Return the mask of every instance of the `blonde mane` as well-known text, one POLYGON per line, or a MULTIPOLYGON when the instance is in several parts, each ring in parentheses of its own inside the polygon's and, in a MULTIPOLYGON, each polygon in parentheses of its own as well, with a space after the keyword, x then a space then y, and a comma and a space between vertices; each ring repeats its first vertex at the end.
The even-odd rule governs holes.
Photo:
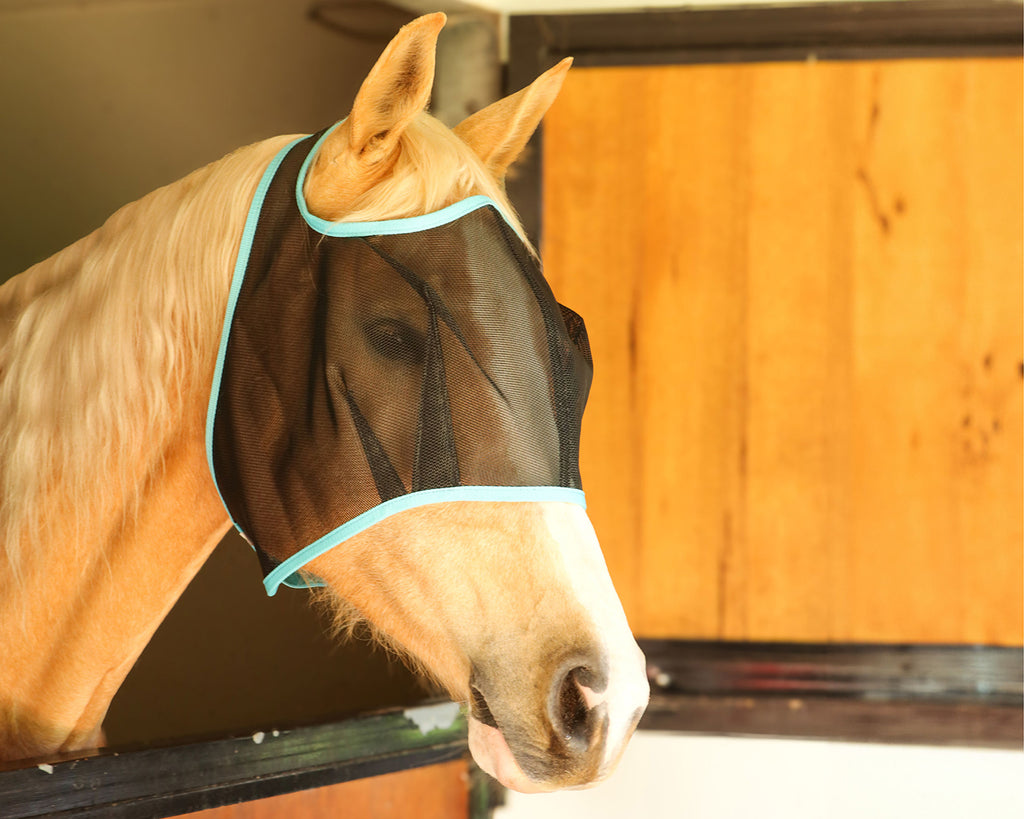
MULTIPOLYGON (((140 486, 160 472, 163 452, 190 400, 206 406, 230 281, 245 217, 260 176, 273 155, 292 137, 278 137, 240 150, 117 211, 100 229, 0 286, 0 546, 8 567, 0 575, 18 581, 35 543, 43 542, 51 521, 74 522, 75 531, 85 534, 101 507, 114 502, 130 522, 140 486)), ((388 178, 361 197, 343 221, 362 221, 401 217, 433 211, 473 194, 492 196, 522 234, 502 187, 462 141, 433 117, 420 113, 401 137, 401 151, 388 178)))
POLYGON ((345 222, 373 221, 386 218, 401 218, 435 211, 474 194, 482 194, 494 199, 520 235, 524 233, 502 185, 486 169, 473 151, 437 119, 427 114, 422 114, 405 129, 400 143, 401 149, 391 174, 355 203, 352 209, 340 220, 345 222))

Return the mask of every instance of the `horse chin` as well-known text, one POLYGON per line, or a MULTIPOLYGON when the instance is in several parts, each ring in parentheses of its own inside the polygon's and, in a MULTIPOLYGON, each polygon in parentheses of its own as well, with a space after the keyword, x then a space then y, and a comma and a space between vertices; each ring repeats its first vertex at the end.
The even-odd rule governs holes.
POLYGON ((524 793, 539 793, 554 790, 557 786, 546 787, 528 777, 517 762, 508 744, 500 730, 484 723, 470 715, 469 720, 469 748, 475 762, 486 773, 491 776, 507 788, 524 793))

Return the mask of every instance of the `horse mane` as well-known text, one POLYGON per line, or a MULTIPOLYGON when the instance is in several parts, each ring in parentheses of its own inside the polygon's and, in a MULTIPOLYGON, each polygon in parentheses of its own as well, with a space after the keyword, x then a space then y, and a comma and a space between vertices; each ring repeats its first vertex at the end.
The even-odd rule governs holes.
POLYGON ((58 516, 81 534, 98 511, 98 491, 119 495, 124 507, 130 507, 141 472, 156 470, 160 447, 182 405, 179 397, 195 384, 217 341, 209 329, 219 304, 222 312, 234 249, 264 153, 242 150, 120 209, 98 230, 8 282, 0 292, 6 337, 0 341, 0 527, 8 563, 15 574, 24 560, 23 547, 43 537, 58 516))
MULTIPOLYGON (((115 212, 102 227, 0 287, 0 545, 14 579, 21 575, 29 545, 40 542, 54 523, 84 538, 103 508, 116 503, 125 524, 131 522, 142 485, 159 476, 163 454, 191 400, 205 412, 231 276, 248 207, 264 168, 290 137, 278 137, 239 150, 115 212)), ((402 135, 400 152, 390 176, 363 196, 342 221, 367 221, 429 213, 477 192, 492 197, 523 235, 501 185, 457 136, 430 115, 421 114, 402 135)))
POLYGON ((440 121, 428 114, 422 114, 406 128, 400 143, 401 150, 390 175, 357 201, 341 221, 351 222, 374 221, 387 218, 401 218, 435 211, 474 194, 483 194, 495 200, 514 228, 526 242, 522 227, 501 183, 490 174, 472 151, 440 121))

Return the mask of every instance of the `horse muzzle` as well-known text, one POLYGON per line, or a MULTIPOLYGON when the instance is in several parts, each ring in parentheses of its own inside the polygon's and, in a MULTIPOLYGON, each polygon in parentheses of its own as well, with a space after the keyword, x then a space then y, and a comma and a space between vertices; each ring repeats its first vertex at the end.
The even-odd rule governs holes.
POLYGON ((528 793, 593 786, 613 771, 647 704, 649 691, 642 652, 636 647, 636 661, 628 666, 611 669, 604 653, 568 656, 547 678, 527 672, 516 680, 513 674, 497 680, 475 669, 471 683, 469 743, 473 758, 482 769, 510 789, 528 793))

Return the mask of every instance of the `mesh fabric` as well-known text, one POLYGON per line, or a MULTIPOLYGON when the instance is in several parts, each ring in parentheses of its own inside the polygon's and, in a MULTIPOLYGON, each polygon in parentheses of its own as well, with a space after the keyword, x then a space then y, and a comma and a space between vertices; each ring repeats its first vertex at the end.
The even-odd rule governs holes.
POLYGON ((320 134, 287 147, 267 172, 252 208, 236 271, 211 402, 207 445, 216 485, 234 523, 256 550, 266 577, 287 574, 289 586, 316 583, 291 574, 297 557, 315 543, 330 549, 387 511, 439 500, 492 496, 477 487, 537 487, 522 497, 564 499, 564 490, 582 489, 578 464, 580 425, 593 370, 583 319, 556 302, 533 256, 492 201, 477 196, 425 218, 337 225, 322 232, 301 205, 302 178, 320 134))

